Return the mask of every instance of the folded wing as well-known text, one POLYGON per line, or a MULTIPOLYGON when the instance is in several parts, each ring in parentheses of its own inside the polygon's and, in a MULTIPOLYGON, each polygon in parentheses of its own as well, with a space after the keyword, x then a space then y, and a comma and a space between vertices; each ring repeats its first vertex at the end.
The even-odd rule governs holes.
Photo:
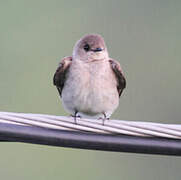
POLYGON ((71 66, 72 61, 72 57, 66 57, 62 59, 54 75, 53 79, 53 83, 57 88, 59 92, 61 98, 62 89, 63 89, 67 74, 68 71, 70 66, 71 66))
POLYGON ((109 61, 112 69, 114 73, 117 80, 117 88, 119 96, 120 97, 122 93, 126 86, 126 80, 124 76, 123 72, 119 63, 119 62, 113 59, 110 59, 109 61))

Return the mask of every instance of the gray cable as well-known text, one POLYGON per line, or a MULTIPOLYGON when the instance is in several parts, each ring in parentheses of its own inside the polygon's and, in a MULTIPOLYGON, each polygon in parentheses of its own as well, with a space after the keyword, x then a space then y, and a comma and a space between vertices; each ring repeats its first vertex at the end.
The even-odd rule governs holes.
POLYGON ((165 124, 145 122, 124 121, 122 120, 106 120, 104 125, 102 124, 102 120, 92 119, 84 119, 78 118, 77 120, 77 124, 74 123, 74 119, 71 117, 60 116, 40 114, 24 113, 1 112, 0 113, 0 123, 6 123, 19 125, 24 126, 38 127, 52 129, 72 131, 97 133, 100 134, 120 134, 132 136, 153 137, 157 137, 177 139, 181 139, 181 125, 173 124, 165 124))

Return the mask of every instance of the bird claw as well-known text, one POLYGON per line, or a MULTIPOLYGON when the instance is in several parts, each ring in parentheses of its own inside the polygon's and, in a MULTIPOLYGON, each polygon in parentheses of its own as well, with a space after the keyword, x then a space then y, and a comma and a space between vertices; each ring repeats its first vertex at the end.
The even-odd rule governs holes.
POLYGON ((77 124, 77 118, 81 118, 81 116, 76 114, 79 112, 75 112, 75 114, 70 116, 74 118, 74 123, 77 124))
POLYGON ((104 126, 105 125, 105 121, 111 119, 105 116, 107 115, 104 113, 103 112, 104 118, 103 117, 99 117, 99 120, 102 120, 102 125, 104 126))

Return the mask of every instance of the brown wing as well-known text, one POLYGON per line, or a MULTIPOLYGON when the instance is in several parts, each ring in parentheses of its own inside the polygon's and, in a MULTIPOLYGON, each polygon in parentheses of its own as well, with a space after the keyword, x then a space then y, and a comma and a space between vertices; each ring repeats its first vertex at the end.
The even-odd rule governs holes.
POLYGON ((72 57, 66 57, 62 59, 54 75, 53 79, 53 83, 57 88, 59 92, 61 98, 62 89, 63 89, 66 78, 66 75, 69 68, 72 62, 72 57))
POLYGON ((117 89, 119 94, 119 98, 121 96, 122 92, 126 86, 126 80, 124 76, 123 72, 119 63, 119 62, 113 59, 110 59, 109 61, 112 69, 116 77, 117 81, 117 89))

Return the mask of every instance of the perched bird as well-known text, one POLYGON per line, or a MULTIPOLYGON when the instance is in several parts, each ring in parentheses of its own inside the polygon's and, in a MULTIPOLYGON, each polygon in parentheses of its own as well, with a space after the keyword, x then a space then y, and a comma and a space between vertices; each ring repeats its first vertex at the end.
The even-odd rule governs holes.
POLYGON ((119 105, 119 97, 121 96, 122 92, 126 86, 126 81, 121 68, 119 62, 113 59, 109 58, 108 52, 104 40, 100 35, 94 34, 89 34, 80 39, 75 45, 73 51, 73 55, 62 59, 54 75, 53 80, 54 84, 57 88, 63 103, 64 108, 73 116, 76 124, 76 117, 90 117, 103 119, 103 125, 105 120, 110 118, 111 115, 119 105))

